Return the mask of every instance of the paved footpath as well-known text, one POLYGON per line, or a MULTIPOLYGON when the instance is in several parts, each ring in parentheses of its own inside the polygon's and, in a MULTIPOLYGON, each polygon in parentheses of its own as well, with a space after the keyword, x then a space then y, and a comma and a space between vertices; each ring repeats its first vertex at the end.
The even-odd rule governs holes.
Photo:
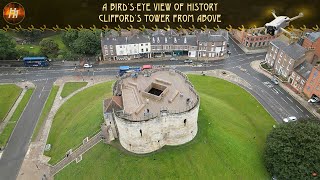
POLYGON ((98 133, 90 139, 85 143, 78 148, 67 157, 66 157, 51 168, 51 175, 52 177, 66 166, 68 165, 75 160, 81 156, 82 159, 82 154, 83 154, 93 147, 102 140, 101 135, 102 135, 101 131, 98 133))
POLYGON ((33 84, 30 82, 23 82, 21 83, 17 83, 16 85, 20 86, 22 88, 22 92, 21 92, 19 97, 18 98, 15 103, 10 110, 5 119, 1 124, 0 122, 0 133, 1 135, 3 131, 7 124, 11 118, 17 107, 24 96, 27 90, 27 88, 25 88, 25 86, 34 88, 34 84, 33 84))
MULTIPOLYGON (((114 76, 96 76, 92 79, 84 76, 84 79, 79 77, 73 76, 65 76, 55 81, 54 85, 60 86, 56 96, 52 107, 40 130, 35 142, 31 143, 27 154, 23 163, 17 179, 22 179, 20 180, 29 179, 40 179, 44 177, 44 176, 48 179, 52 179, 53 177, 50 172, 53 167, 47 163, 51 159, 48 157, 43 155, 44 150, 54 117, 60 106, 77 93, 93 85, 112 80, 114 80, 114 76), (64 98, 60 98, 60 95, 63 89, 65 82, 84 82, 82 81, 88 82, 87 86, 81 88, 64 98)), ((53 170, 56 172, 61 171, 58 167, 54 168, 59 170, 53 170)), ((63 168, 66 165, 62 165, 63 168)))
POLYGON ((21 116, 11 136, 0 160, 0 180, 15 180, 17 176, 24 158, 27 152, 30 141, 32 134, 41 112, 43 106, 49 94, 49 92, 52 86, 53 82, 49 81, 43 81, 35 84, 36 86, 35 90, 31 97, 31 98, 21 116))
MULTIPOLYGON (((309 104, 304 98, 294 92, 288 87, 283 83, 279 81, 279 83, 280 87, 290 94, 293 97, 303 106, 311 113, 315 116, 320 119, 320 114, 316 112, 316 109, 309 104)), ((254 61, 250 64, 253 69, 260 73, 265 75, 266 76, 271 79, 272 77, 272 75, 267 72, 260 67, 260 62, 262 61, 254 61)))

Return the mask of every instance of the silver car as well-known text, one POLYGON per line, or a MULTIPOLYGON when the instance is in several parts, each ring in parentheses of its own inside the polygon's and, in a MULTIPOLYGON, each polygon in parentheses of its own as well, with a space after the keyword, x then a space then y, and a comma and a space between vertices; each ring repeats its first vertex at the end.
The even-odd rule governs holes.
POLYGON ((289 116, 291 117, 284 118, 283 120, 285 123, 292 122, 296 121, 298 119, 294 116, 289 116))

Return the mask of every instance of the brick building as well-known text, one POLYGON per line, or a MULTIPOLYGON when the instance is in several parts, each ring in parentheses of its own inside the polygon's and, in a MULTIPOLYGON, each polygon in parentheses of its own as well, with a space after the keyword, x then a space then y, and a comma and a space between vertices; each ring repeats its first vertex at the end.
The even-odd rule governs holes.
POLYGON ((301 93, 302 92, 306 82, 309 77, 310 74, 313 67, 311 64, 305 61, 304 62, 297 66, 294 70, 289 78, 289 82, 291 86, 299 92, 301 93))
POLYGON ((267 48, 269 45, 270 41, 271 41, 278 37, 276 36, 272 36, 268 34, 265 33, 265 29, 263 28, 253 28, 249 29, 245 29, 241 30, 236 29, 232 29, 230 33, 231 33, 232 37, 234 38, 242 45, 246 48, 249 49, 263 48, 267 48))
POLYGON ((302 46, 306 48, 310 48, 315 50, 315 54, 316 58, 320 59, 320 32, 313 32, 309 33, 305 33, 307 34, 304 36, 302 46))
POLYGON ((305 48, 294 42, 289 44, 279 40, 275 40, 271 42, 266 55, 265 60, 269 66, 273 68, 273 72, 276 74, 281 76, 286 79, 289 77, 294 69, 305 61, 309 63, 314 65, 317 61, 314 58, 314 52, 313 50, 309 50, 305 48))
MULTIPOLYGON (((146 58, 155 57, 187 56, 193 58, 223 58, 227 53, 227 41, 225 31, 216 31, 220 34, 213 34, 213 32, 199 32, 198 34, 188 35, 181 35, 176 30, 170 29, 166 30, 158 29, 151 34, 151 32, 145 33, 139 33, 138 35, 128 36, 116 36, 116 33, 109 32, 106 36, 101 38, 101 45, 104 60, 128 60, 133 58, 148 57, 146 58)), ((128 33, 128 31, 123 31, 123 33, 128 33)))
POLYGON ((312 98, 314 96, 320 97, 320 71, 319 66, 314 66, 316 67, 313 67, 309 77, 307 81, 303 90, 304 94, 309 98, 312 98))

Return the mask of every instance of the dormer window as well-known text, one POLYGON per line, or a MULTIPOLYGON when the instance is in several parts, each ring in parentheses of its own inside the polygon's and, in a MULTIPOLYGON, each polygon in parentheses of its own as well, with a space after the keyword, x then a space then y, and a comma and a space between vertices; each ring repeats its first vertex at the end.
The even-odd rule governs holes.
POLYGON ((167 43, 167 37, 165 37, 165 43, 167 43))
POLYGON ((155 43, 155 38, 153 36, 152 42, 155 43))
POLYGON ((186 45, 187 42, 186 37, 184 37, 184 42, 186 45))
POLYGON ((174 43, 177 43, 177 40, 175 36, 174 39, 174 43))
POLYGON ((157 43, 160 43, 160 39, 161 38, 157 37, 157 43))

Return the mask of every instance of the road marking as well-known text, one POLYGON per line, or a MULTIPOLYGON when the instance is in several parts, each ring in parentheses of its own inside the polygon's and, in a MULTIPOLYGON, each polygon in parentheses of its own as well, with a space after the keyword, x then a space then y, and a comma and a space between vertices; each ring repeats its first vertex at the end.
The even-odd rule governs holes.
POLYGON ((284 94, 282 91, 276 88, 275 89, 282 94, 284 94))
POLYGON ((282 96, 281 98, 287 105, 288 103, 282 96))
POLYGON ((299 112, 291 106, 292 109, 297 113, 299 112))
POLYGON ((269 88, 273 88, 273 86, 270 82, 266 81, 262 83, 269 88))
POLYGON ((309 118, 311 117, 309 115, 305 115, 309 118))
POLYGON ((293 103, 293 102, 290 98, 286 96, 287 99, 293 103))
POLYGON ((256 77, 254 75, 254 79, 256 79, 257 81, 261 81, 256 77))
POLYGON ((277 90, 274 88, 271 89, 277 94, 279 94, 277 90))
POLYGON ((263 57, 265 55, 257 55, 259 56, 255 56, 258 57, 263 57))
POLYGON ((297 108, 302 112, 304 111, 296 105, 297 108))

